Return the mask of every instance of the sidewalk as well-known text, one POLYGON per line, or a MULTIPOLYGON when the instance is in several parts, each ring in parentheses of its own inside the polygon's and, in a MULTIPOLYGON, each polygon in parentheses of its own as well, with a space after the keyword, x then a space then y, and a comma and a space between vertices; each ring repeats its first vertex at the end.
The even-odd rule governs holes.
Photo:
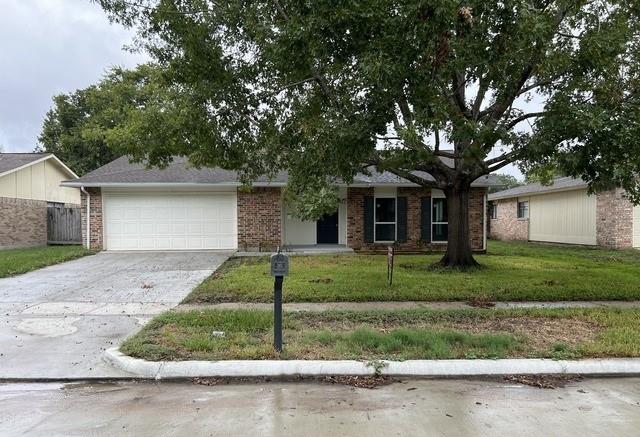
MULTIPOLYGON (((479 307, 466 302, 430 302, 409 301, 405 302, 338 302, 316 303, 283 303, 283 310, 292 312, 305 311, 323 311, 334 310, 357 311, 386 310, 390 311, 419 309, 448 310, 473 309, 479 307)), ((601 308, 624 309, 640 309, 640 301, 569 301, 547 302, 529 302, 491 302, 487 308, 498 309, 511 309, 548 308, 552 309, 573 308, 601 308)), ((273 303, 229 302, 231 303, 207 304, 189 304, 176 306, 172 311, 213 310, 234 309, 272 310, 273 303)))

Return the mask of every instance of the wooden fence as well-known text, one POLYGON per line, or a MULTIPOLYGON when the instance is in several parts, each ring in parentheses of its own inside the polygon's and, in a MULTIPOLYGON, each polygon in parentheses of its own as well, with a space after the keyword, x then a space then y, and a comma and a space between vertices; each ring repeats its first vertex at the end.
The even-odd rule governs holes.
POLYGON ((79 207, 69 207, 49 206, 47 209, 47 236, 48 244, 82 244, 81 227, 81 211, 79 207))

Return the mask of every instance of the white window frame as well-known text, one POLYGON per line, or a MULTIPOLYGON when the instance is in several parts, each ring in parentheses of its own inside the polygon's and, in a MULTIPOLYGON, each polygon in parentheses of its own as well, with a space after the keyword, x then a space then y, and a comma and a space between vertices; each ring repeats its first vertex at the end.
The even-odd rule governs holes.
POLYGON ((490 202, 489 213, 489 218, 494 220, 498 218, 498 203, 496 202, 490 202))
POLYGON ((374 218, 374 243, 395 243, 397 240, 397 233, 398 229, 397 222, 397 195, 379 195, 374 197, 374 212, 373 210, 374 218), (394 199, 394 213, 395 215, 394 222, 377 222, 377 199, 394 199), (394 241, 384 240, 377 240, 377 224, 387 225, 392 224, 394 225, 394 241))
POLYGON ((448 230, 448 213, 446 222, 436 222, 434 219, 434 210, 433 208, 435 199, 444 199, 446 203, 446 196, 442 195, 434 195, 432 192, 431 201, 431 231, 432 243, 439 244, 443 244, 448 243, 448 240, 441 241, 441 240, 433 240, 434 232, 434 226, 439 225, 446 224, 448 230))

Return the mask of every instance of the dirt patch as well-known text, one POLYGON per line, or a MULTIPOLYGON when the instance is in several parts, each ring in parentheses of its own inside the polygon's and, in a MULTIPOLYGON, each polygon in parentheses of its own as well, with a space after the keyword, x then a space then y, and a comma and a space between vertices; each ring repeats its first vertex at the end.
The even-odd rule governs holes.
POLYGON ((491 301, 489 297, 485 295, 478 295, 480 296, 475 296, 468 301, 467 304, 473 307, 484 308, 491 308, 495 306, 495 303, 491 301))
POLYGON ((380 386, 388 385, 397 381, 393 378, 382 376, 327 376, 320 379, 321 382, 351 386, 361 388, 374 389, 380 386))
POLYGON ((461 330, 473 333, 500 332, 525 336, 528 344, 536 349, 545 349, 557 343, 562 343, 573 346, 585 341, 594 340, 602 329, 597 324, 576 318, 552 318, 530 317, 504 317, 482 320, 477 320, 465 322, 455 322, 448 326, 452 329, 461 330))
POLYGON ((506 382, 507 381, 534 387, 544 389, 552 389, 565 387, 569 383, 581 381, 585 378, 579 375, 511 375, 503 377, 506 382))
POLYGON ((308 281, 311 283, 321 283, 325 284, 333 282, 333 279, 329 278, 315 278, 308 281))

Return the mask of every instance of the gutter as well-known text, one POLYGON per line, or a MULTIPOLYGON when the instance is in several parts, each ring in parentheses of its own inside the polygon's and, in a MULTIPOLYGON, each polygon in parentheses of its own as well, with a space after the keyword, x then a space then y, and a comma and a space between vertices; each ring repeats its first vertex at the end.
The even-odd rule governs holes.
POLYGON ((80 186, 80 188, 81 192, 85 194, 86 198, 86 248, 88 249, 92 248, 90 246, 90 194, 86 191, 84 186, 80 186))

